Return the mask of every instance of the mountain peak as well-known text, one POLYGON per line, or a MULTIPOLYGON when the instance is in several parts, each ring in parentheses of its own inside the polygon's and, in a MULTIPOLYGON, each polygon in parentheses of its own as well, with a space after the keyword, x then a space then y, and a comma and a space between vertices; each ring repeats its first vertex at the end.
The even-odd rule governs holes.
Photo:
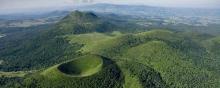
MULTIPOLYGON (((62 34, 71 33, 76 34, 80 33, 84 33, 88 32, 95 31, 99 25, 103 24, 102 23, 101 19, 99 19, 99 17, 93 13, 91 12, 85 12, 75 11, 73 12, 72 12, 61 20, 61 21, 57 23, 57 27, 56 28, 59 34, 62 33, 62 34)), ((99 26, 101 27, 103 26, 99 26)))
POLYGON ((73 21, 78 19, 84 21, 89 21, 93 20, 98 19, 98 16, 91 12, 87 12, 73 11, 75 12, 71 12, 70 14, 63 18, 63 20, 72 20, 73 21))

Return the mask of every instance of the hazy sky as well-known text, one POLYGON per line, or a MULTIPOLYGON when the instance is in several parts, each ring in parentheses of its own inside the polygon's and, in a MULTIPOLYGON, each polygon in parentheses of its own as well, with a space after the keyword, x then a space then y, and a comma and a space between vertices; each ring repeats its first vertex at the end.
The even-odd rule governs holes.
POLYGON ((80 3, 88 3, 86 4, 95 3, 106 3, 123 4, 137 4, 154 6, 158 6, 173 7, 182 7, 199 8, 220 8, 220 0, 0 0, 0 13, 5 12, 10 12, 22 10, 36 8, 56 7, 58 7, 57 8, 65 6, 76 5, 80 3))
POLYGON ((119 3, 134 4, 143 4, 153 6, 158 6, 173 7, 188 7, 192 8, 190 7, 201 8, 220 8, 220 0, 95 0, 97 1, 108 2, 115 3, 119 3))

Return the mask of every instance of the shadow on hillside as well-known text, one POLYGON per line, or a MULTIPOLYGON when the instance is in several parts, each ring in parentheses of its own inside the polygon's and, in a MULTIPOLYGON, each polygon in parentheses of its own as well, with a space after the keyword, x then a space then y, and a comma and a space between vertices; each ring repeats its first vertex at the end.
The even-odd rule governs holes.
MULTIPOLYGON (((103 60, 103 70, 101 72, 105 74, 105 79, 108 79, 110 83, 107 82, 107 84, 105 88, 123 88, 123 84, 125 83, 124 76, 121 70, 115 62, 109 58, 102 56, 101 56, 103 60)), ((104 84, 106 81, 107 80, 103 80, 104 84)))
POLYGON ((132 74, 138 77, 139 78, 139 82, 140 82, 143 88, 169 88, 169 84, 168 86, 166 83, 161 76, 161 74, 154 69, 145 65, 141 64, 142 63, 128 62, 126 65, 127 70, 132 74))

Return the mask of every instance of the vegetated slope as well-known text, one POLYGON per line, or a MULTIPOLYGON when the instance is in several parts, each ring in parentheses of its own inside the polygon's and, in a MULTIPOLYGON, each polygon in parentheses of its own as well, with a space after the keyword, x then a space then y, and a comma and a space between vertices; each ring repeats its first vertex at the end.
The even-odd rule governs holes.
POLYGON ((83 46, 80 44, 69 44, 68 40, 66 40, 65 35, 80 34, 86 33, 95 32, 105 33, 115 31, 121 31, 125 32, 126 30, 130 30, 134 28, 127 27, 124 25, 119 25, 122 24, 114 21, 103 20, 93 13, 89 12, 82 12, 76 11, 71 13, 65 17, 59 22, 46 30, 43 30, 38 33, 35 38, 29 38, 25 40, 21 41, 23 42, 18 45, 9 46, 5 46, 8 48, 2 48, 0 51, 0 56, 1 60, 4 60, 4 62, 0 68, 2 70, 7 71, 22 70, 39 69, 42 67, 47 67, 59 62, 67 60, 69 58, 64 58, 72 55, 73 57, 77 57, 80 53, 76 52, 83 46))
POLYGON ((82 32, 73 32, 79 29, 78 28, 78 27, 83 25, 85 26, 82 26, 89 30, 90 26, 89 22, 90 23, 94 23, 94 27, 95 26, 99 24, 95 24, 95 21, 98 20, 97 16, 92 13, 73 12, 69 15, 61 20, 62 21, 56 24, 52 27, 46 30, 42 30, 36 37, 25 40, 20 44, 18 45, 8 46, 0 50, 0 57, 3 62, 1 65, 0 69, 4 71, 28 70, 33 69, 39 69, 43 67, 47 67, 52 65, 61 61, 64 61, 68 59, 67 57, 75 57, 80 54, 76 52, 82 45, 78 44, 76 44, 70 45, 68 41, 62 37, 64 34, 79 33, 84 33, 82 32), (63 24, 68 24, 72 27, 69 27, 63 24), (88 25, 85 25, 82 23, 88 23, 88 25))
MULTIPOLYGON (((67 40, 70 40, 68 41, 72 44, 76 43, 84 45, 83 46, 79 51, 83 53, 88 53, 92 51, 93 50, 95 50, 95 45, 96 47, 99 43, 107 41, 107 40, 115 38, 116 36, 120 36, 121 35, 119 31, 118 34, 112 34, 111 32, 111 35, 108 35, 100 33, 95 32, 93 33, 82 34, 76 35, 67 35, 65 36, 67 40)), ((112 32, 115 33, 117 32, 112 32)))
MULTIPOLYGON (((125 82, 124 86, 128 87, 129 86, 139 86, 141 85, 140 79, 144 77, 141 76, 149 74, 145 72, 139 74, 135 73, 134 77, 130 77, 131 73, 128 69, 133 67, 131 63, 135 64, 136 63, 145 67, 135 67, 141 70, 145 68, 150 68, 154 70, 159 73, 156 77, 161 77, 160 84, 166 87, 165 85, 172 87, 214 87, 214 88, 219 86, 219 77, 216 72, 218 70, 211 70, 212 67, 206 67, 211 63, 199 63, 199 61, 205 61, 209 59, 205 57, 207 55, 197 56, 206 53, 206 49, 201 46, 200 42, 194 40, 189 38, 188 35, 178 34, 170 31, 160 30, 154 30, 152 31, 139 33, 137 34, 127 34, 118 36, 114 36, 109 39, 107 35, 103 35, 96 43, 92 42, 82 42, 87 39, 91 41, 96 40, 96 36, 101 34, 83 34, 79 35, 75 36, 71 36, 72 38, 71 42, 76 42, 83 43, 85 48, 90 47, 90 53, 97 54, 110 58, 117 62, 119 66, 123 70, 125 77, 125 82), (126 61, 130 63, 126 69, 124 65, 126 61), (76 40, 78 36, 83 37, 82 41, 76 40), (93 36, 88 37, 88 35, 95 35, 91 38, 93 36), (138 84, 132 84, 130 83, 140 83, 138 84), (105 40, 100 42, 99 40, 105 40)), ((152 80, 147 82, 147 78, 145 78, 145 83, 143 85, 152 82, 152 80)), ((154 83, 155 86, 159 84, 154 83)), ((138 72, 136 71, 133 70, 133 72, 138 72)), ((147 86, 140 86, 143 87, 147 86)))
POLYGON ((73 87, 78 88, 122 88, 123 82, 124 82, 124 78, 120 69, 116 64, 116 63, 107 58, 99 56, 93 55, 87 55, 75 59, 71 61, 56 65, 44 71, 31 76, 24 80, 23 84, 20 86, 25 87, 33 88, 38 87, 43 88, 47 87, 52 88, 58 88, 62 87, 71 88, 73 87))
POLYGON ((107 19, 100 17, 95 14, 91 12, 82 12, 76 11, 69 14, 69 15, 65 17, 59 22, 57 24, 55 27, 55 30, 52 31, 57 33, 55 34, 81 34, 85 33, 96 32, 103 33, 116 31, 125 32, 136 32, 142 30, 144 30, 143 27, 136 24, 131 23, 123 21, 122 22, 117 20, 107 19))
POLYGON ((99 18, 98 16, 93 13, 89 12, 82 12, 76 11, 69 14, 69 15, 65 17, 59 22, 58 23, 55 27, 55 30, 52 31, 57 33, 55 34, 79 34, 93 32, 109 32, 115 30, 117 30, 117 25, 114 24, 109 21, 104 21, 104 20, 99 18))
POLYGON ((212 87, 210 88, 219 86, 216 84, 218 83, 217 79, 215 79, 216 76, 211 72, 210 72, 205 69, 200 69, 191 63, 190 62, 181 60, 181 54, 178 54, 178 51, 174 50, 168 46, 164 42, 158 41, 154 41, 135 47, 134 47, 128 50, 124 57, 127 58, 132 58, 132 60, 144 64, 153 68, 157 71, 161 73, 162 78, 172 87, 205 87, 205 88, 210 87, 212 87), (217 83, 213 85, 212 83, 217 83), (137 54, 132 54, 135 53, 137 54))
MULTIPOLYGON (((76 12, 71 13, 66 17, 52 27, 46 30, 42 30, 39 34, 32 38, 32 37, 22 41, 21 44, 15 46, 3 47, 0 51, 0 58, 2 63, 1 64, 0 69, 3 71, 15 71, 26 70, 39 69, 43 69, 56 64, 57 63, 68 60, 75 57, 81 56, 80 52, 77 52, 83 45, 79 43, 69 43, 69 39, 68 41, 65 36, 68 34, 77 34, 85 33, 93 31, 104 32, 108 32, 108 28, 112 29, 111 24, 105 22, 100 20, 95 14, 88 12, 80 12, 76 11, 76 12), (85 31, 81 31, 77 32, 77 31, 82 28, 80 27, 85 28, 85 31), (63 25, 68 23, 70 27, 63 25), (99 26, 101 31, 95 30, 98 28, 99 26), (91 28, 91 24, 93 26, 97 26, 98 27, 92 27, 91 28), (107 24, 108 27, 106 27, 107 24), (90 29, 89 30, 90 26, 91 30, 90 29), (69 28, 64 28, 67 27, 69 28)), ((18 78, 14 79, 4 78, 0 79, 2 86, 10 87, 10 86, 15 84, 14 81, 16 82, 18 78), (5 80, 10 80, 13 82, 9 82, 5 80)))
MULTIPOLYGON (((125 82, 124 87, 128 88, 128 87, 132 88, 132 86, 138 87, 139 86, 140 88, 145 87, 154 87, 158 88, 163 87, 168 87, 161 77, 159 73, 153 70, 152 68, 142 65, 139 68, 138 65, 140 63, 126 61, 120 60, 115 60, 117 64, 123 72, 123 74, 125 77, 125 82), (134 65, 131 64, 133 63, 134 65), (129 67, 130 66, 132 67, 129 67), (133 67, 134 66, 136 67, 133 67)), ((78 51, 86 54, 87 53, 99 54, 95 52, 99 51, 99 48, 108 47, 106 46, 112 47, 107 44, 111 44, 120 43, 120 40, 124 40, 125 39, 120 39, 122 35, 122 37, 124 37, 123 34, 117 33, 116 35, 114 31, 113 33, 106 35, 107 34, 93 33, 84 34, 74 35, 68 35, 67 38, 72 43, 79 43, 84 45, 82 48, 83 50, 78 51)), ((110 52, 102 52, 107 54, 110 52)), ((115 47, 114 49, 116 49, 115 47)), ((114 52, 113 50, 112 52, 114 52)), ((118 54, 120 54, 119 52, 118 54)), ((100 55, 102 55, 101 53, 100 55)))
MULTIPOLYGON (((43 62, 43 69, 31 75, 25 77, 23 81, 14 83, 6 86, 7 87, 18 87, 39 88, 51 87, 56 88, 63 87, 72 88, 70 87, 83 88, 122 88, 120 87, 129 88, 167 88, 171 87, 178 88, 216 88, 220 87, 220 79, 218 69, 219 64, 213 61, 218 59, 218 51, 214 49, 218 47, 218 38, 210 39, 210 36, 203 39, 197 39, 198 36, 189 36, 183 33, 179 33, 163 30, 156 30, 138 33, 123 33, 118 25, 107 24, 101 19, 93 13, 81 12, 76 11, 67 16, 52 28, 39 36, 35 39, 29 40, 20 47, 28 47, 27 49, 19 48, 10 53, 4 54, 6 58, 11 54, 16 55, 20 54, 27 58, 30 55, 36 56, 36 58, 31 58, 29 62, 36 60, 38 64, 43 62), (74 58, 83 55, 87 55, 75 59, 74 58), (203 63, 210 60, 214 62, 203 63), (30 52, 25 56, 24 52, 30 52), (56 66, 48 67, 48 64, 56 66), (102 64, 102 68, 98 67, 102 64), (56 65, 57 62, 61 63, 56 65), (49 56, 51 57, 44 57, 49 56)), ((25 66, 35 67, 34 63, 33 65, 27 65, 25 66)))
POLYGON ((49 38, 41 37, 39 39, 39 37, 32 40, 28 40, 24 42, 22 43, 24 44, 19 45, 16 47, 2 51, 0 55, 1 55, 1 59, 4 61, 1 67, 1 69, 6 71, 17 70, 23 70, 40 68, 45 66, 49 66, 57 62, 65 60, 65 58, 60 58, 68 54, 72 54, 72 56, 78 55, 76 54, 78 53, 73 53, 81 47, 81 45, 70 45, 67 41, 62 38, 56 37, 49 38))
MULTIPOLYGON (((50 72, 54 70, 57 71, 59 71, 60 72, 73 77, 80 77, 89 76, 94 74, 98 72, 102 69, 103 63, 103 59, 101 57, 93 55, 88 55, 86 56, 85 56, 75 59, 71 61, 66 62, 55 66, 56 67, 52 67, 42 73, 43 75, 47 76, 51 76, 51 74, 55 73, 55 74, 59 72, 50 72)), ((55 75, 54 77, 56 77, 55 75)))
POLYGON ((58 62, 63 61, 66 59, 64 58, 60 58, 66 55, 71 53, 74 57, 75 55, 76 57, 77 53, 73 53, 81 47, 81 45, 76 45, 78 44, 72 45, 70 45, 67 40, 63 39, 65 38, 55 36, 51 36, 52 33, 47 31, 51 31, 49 30, 44 30, 46 31, 42 31, 34 37, 29 39, 28 37, 26 40, 22 40, 22 42, 17 44, 17 43, 10 45, 12 43, 10 43, 4 47, 0 49, 0 59, 4 61, 3 62, 1 65, 0 69, 4 71, 13 71, 37 69, 47 66, 49 66, 58 62))
POLYGON ((125 83, 123 84, 124 86, 124 88, 169 88, 169 85, 164 81, 159 72, 158 72, 152 68, 140 63, 134 61, 126 60, 118 60, 116 61, 119 66, 122 70, 123 74, 125 77, 125 83))
MULTIPOLYGON (((206 88, 208 87, 215 88, 219 87, 219 77, 216 72, 210 71, 210 69, 206 68, 203 66, 197 64, 193 61, 195 57, 194 54, 189 53, 185 53, 186 49, 181 48, 186 47, 189 52, 197 52, 195 51, 191 51, 197 49, 197 47, 192 47, 195 46, 200 46, 198 45, 193 45, 187 44, 189 43, 184 44, 184 38, 179 36, 174 33, 167 31, 151 31, 149 32, 132 35, 128 35, 122 36, 108 41, 98 46, 97 45, 98 51, 94 50, 98 54, 111 58, 112 58, 117 61, 119 59, 124 59, 130 61, 134 63, 136 62, 150 67, 154 69, 161 74, 161 76, 166 83, 171 87, 202 87, 206 88)), ((197 54, 201 53, 199 49, 197 54)), ((199 58, 199 57, 196 59, 206 59, 204 58, 199 58)), ((193 43, 191 44, 195 44, 197 43, 193 43)), ((200 47, 203 49, 205 48, 200 47)))
POLYGON ((202 41, 202 47, 203 45, 206 49, 208 54, 206 54, 210 56, 208 57, 210 57, 206 62, 207 65, 206 65, 210 70, 218 72, 220 75, 220 67, 219 69, 220 63, 220 56, 219 58, 220 52, 219 53, 220 45, 219 47, 220 41, 220 37, 216 37, 212 38, 202 41))

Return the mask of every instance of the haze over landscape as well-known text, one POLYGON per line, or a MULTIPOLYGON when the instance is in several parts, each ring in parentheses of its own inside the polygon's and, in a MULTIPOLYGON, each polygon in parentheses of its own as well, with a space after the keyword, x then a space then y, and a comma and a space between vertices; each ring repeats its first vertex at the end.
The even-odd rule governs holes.
POLYGON ((0 0, 0 88, 220 88, 220 0, 0 0))
POLYGON ((220 8, 220 0, 1 0, 0 3, 0 14, 12 13, 30 11, 34 9, 38 11, 39 9, 43 10, 48 9, 55 9, 59 10, 63 7, 80 5, 84 5, 101 3, 118 4, 137 5, 144 5, 162 7, 173 7, 196 8, 220 8))

